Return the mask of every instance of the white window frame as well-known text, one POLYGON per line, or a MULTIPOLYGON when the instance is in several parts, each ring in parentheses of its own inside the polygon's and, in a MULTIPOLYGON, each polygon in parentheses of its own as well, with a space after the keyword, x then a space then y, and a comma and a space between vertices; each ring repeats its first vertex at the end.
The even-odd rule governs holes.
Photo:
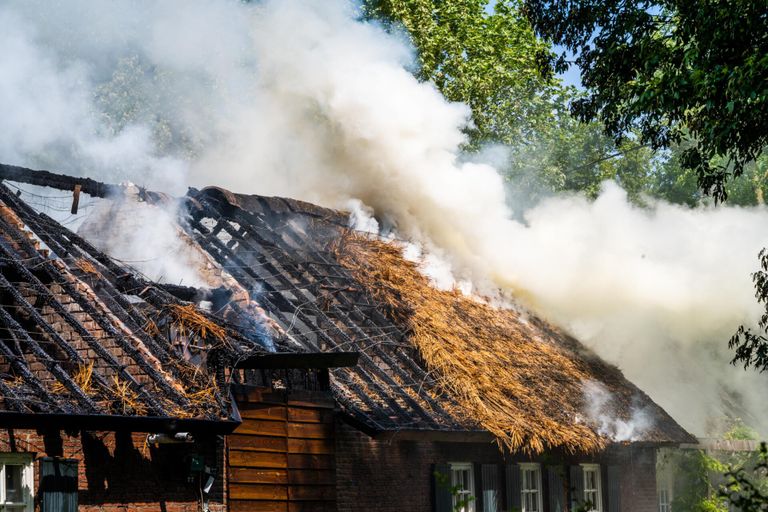
POLYGON ((584 502, 588 501, 587 497, 587 493, 596 493, 596 501, 593 505, 593 508, 589 512, 603 512, 602 495, 602 490, 601 473, 599 464, 581 464, 583 477, 582 488, 584 502), (595 479, 596 489, 587 489, 587 473, 595 473, 595 479))
POLYGON ((466 505, 457 511, 460 512, 475 512, 475 506, 476 500, 474 474, 474 464, 466 462, 452 462, 448 464, 450 468, 451 486, 452 489, 458 486, 457 471, 468 471, 468 489, 462 489, 456 493, 452 492, 452 510, 457 510, 458 502, 465 499, 467 500, 466 505))
POLYGON ((665 487, 660 487, 659 489, 658 496, 659 512, 671 512, 671 505, 670 494, 669 490, 665 487))
POLYGON ((519 463, 520 475, 521 505, 522 512, 532 512, 526 508, 527 501, 526 496, 535 494, 536 506, 536 512, 543 512, 543 500, 542 477, 541 465, 538 463, 519 463), (526 471, 533 471, 533 477, 535 478, 536 484, 535 489, 528 488, 528 480, 525 474, 526 471))
POLYGON ((24 507, 24 512, 33 512, 34 508, 34 475, 33 458, 31 454, 27 453, 0 453, 0 511, 5 511, 7 507, 11 506, 16 507, 24 507), (22 487, 23 501, 17 502, 6 502, 6 465, 17 465, 22 466, 22 487))
POLYGON ((666 471, 657 473, 657 485, 658 507, 659 512, 672 512, 672 502, 674 498, 673 490, 674 486, 673 484, 674 480, 673 475, 666 471), (662 498, 666 498, 663 501, 662 498))

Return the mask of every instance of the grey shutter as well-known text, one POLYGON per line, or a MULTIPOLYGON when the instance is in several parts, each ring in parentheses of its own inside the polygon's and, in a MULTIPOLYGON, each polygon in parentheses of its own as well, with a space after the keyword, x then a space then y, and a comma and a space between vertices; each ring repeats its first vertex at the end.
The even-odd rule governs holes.
POLYGON ((578 507, 584 503, 583 480, 584 480, 583 473, 583 468, 578 465, 570 466, 569 471, 570 480, 569 485, 571 493, 571 510, 574 511, 578 509, 578 507))
POLYGON ((547 467, 547 479, 549 494, 549 512, 564 512, 566 508, 566 503, 567 489, 563 477, 565 468, 561 466, 547 467))
POLYGON ((511 510, 519 511, 522 507, 521 500, 521 480, 520 469, 518 465, 515 464, 506 466, 506 486, 508 506, 511 510))
POLYGON ((497 512, 500 507, 500 489, 498 471, 498 466, 494 464, 483 464, 481 467, 481 491, 483 512, 497 512))
POLYGON ((78 508, 78 461, 73 459, 64 459, 45 457, 40 460, 40 481, 39 490, 41 494, 41 512, 77 512, 78 508))
POLYGON ((607 480, 606 484, 607 490, 607 502, 608 504, 607 508, 608 512, 620 512, 621 507, 620 500, 620 481, 619 466, 612 465, 607 467, 607 480))
POLYGON ((433 512, 452 512, 451 480, 451 472, 449 464, 434 464, 432 467, 433 503, 433 512))

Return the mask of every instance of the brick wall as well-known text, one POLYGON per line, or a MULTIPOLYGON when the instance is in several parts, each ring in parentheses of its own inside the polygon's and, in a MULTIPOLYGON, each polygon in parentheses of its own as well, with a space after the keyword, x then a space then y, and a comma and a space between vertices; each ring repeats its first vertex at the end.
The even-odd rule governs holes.
MULTIPOLYGON (((505 464, 524 461, 526 457, 504 457, 494 443, 409 441, 394 438, 389 440, 376 440, 339 421, 336 430, 337 501, 339 512, 431 512, 433 499, 432 474, 434 464, 450 462, 472 462, 482 464, 505 464)), ((620 512, 654 512, 658 510, 655 479, 655 448, 647 448, 616 446, 597 457, 585 458, 573 458, 563 454, 550 454, 538 461, 546 463, 578 464, 584 462, 598 462, 601 466, 614 465, 620 467, 620 512)), ((544 512, 548 512, 548 502, 544 499, 545 507, 544 512)))
POLYGON ((67 433, 55 431, 45 434, 31 430, 0 430, 0 452, 30 452, 35 460, 35 480, 36 508, 39 508, 39 457, 58 456, 78 460, 79 510, 85 512, 199 512, 199 484, 187 482, 188 456, 193 453, 203 455, 207 466, 217 467, 217 475, 209 497, 209 507, 212 512, 223 512, 225 508, 224 462, 223 440, 219 438, 197 439, 194 444, 184 444, 149 446, 145 444, 146 434, 132 433, 96 432, 67 433))
POLYGON ((434 463, 466 461, 500 464, 505 461, 496 446, 490 443, 453 443, 398 440, 396 434, 392 440, 375 440, 342 422, 337 422, 336 431, 337 502, 339 512, 365 511, 370 512, 426 512, 432 510, 432 472, 434 463))
POLYGON ((608 455, 613 463, 621 466, 621 494, 622 512, 653 512, 658 510, 658 501, 656 485, 656 448, 649 448, 633 447, 622 450, 618 449, 608 455))

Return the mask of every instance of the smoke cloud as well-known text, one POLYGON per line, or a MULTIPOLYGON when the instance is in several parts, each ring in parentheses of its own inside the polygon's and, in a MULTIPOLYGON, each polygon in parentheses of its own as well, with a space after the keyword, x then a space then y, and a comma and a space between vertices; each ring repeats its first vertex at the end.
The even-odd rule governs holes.
POLYGON ((587 413, 591 422, 596 425, 598 433, 616 442, 629 442, 641 439, 644 433, 654 425, 652 419, 645 410, 638 408, 633 409, 628 420, 618 419, 612 395, 608 389, 598 382, 588 381, 583 384, 585 400, 587 405, 587 413))
POLYGON ((503 179, 493 166, 465 158, 460 151, 469 114, 467 106, 447 102, 429 83, 418 83, 409 71, 414 59, 411 47, 372 24, 358 21, 354 7, 341 1, 284 0, 247 4, 231 0, 137 0, 130 2, 8 0, 0 8, 0 160, 35 167, 49 167, 115 181, 125 180, 179 194, 188 185, 218 184, 242 192, 291 196, 332 207, 351 207, 363 229, 378 229, 417 242, 411 257, 426 257, 429 273, 444 287, 455 281, 484 293, 500 289, 567 329, 614 364, 693 433, 705 434, 708 420, 722 414, 738 414, 767 433, 768 416, 759 400, 767 378, 729 366, 726 340, 740 323, 752 323, 759 314, 748 275, 757 265, 756 253, 766 242, 766 209, 712 208, 688 209, 657 202, 645 210, 631 206, 620 188, 609 184, 594 203, 576 195, 549 199, 524 213, 524 222, 513 220, 503 179))

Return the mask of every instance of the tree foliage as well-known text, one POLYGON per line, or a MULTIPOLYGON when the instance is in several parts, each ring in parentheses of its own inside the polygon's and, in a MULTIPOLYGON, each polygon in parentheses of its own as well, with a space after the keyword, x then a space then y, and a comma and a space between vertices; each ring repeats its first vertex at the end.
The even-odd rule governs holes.
MULTIPOLYGON (((627 2, 623 0, 590 1, 550 0, 526 0, 526 12, 537 33, 574 53, 588 94, 572 104, 573 113, 583 121, 599 120, 614 139, 620 142, 630 133, 639 133, 641 143, 658 150, 686 142, 687 146, 680 156, 681 168, 696 172, 699 186, 719 199, 725 199, 727 177, 741 175, 746 165, 756 159, 768 142, 768 11, 764 3, 751 0, 674 0, 627 2)), ((565 55, 551 62, 557 70, 566 67, 565 55)))
POLYGON ((752 275, 758 301, 766 305, 766 309, 758 322, 758 326, 761 332, 756 333, 742 325, 729 342, 729 347, 736 350, 732 364, 743 363, 745 369, 751 366, 761 372, 768 370, 768 337, 764 334, 768 332, 768 250, 764 249, 760 252, 761 268, 752 275))
POLYGON ((718 494, 723 499, 734 509, 744 512, 768 512, 768 449, 765 443, 761 443, 757 456, 757 461, 751 465, 744 465, 730 466, 725 473, 727 482, 718 494))
POLYGON ((422 80, 433 82, 448 100, 467 103, 471 109, 474 126, 469 128, 470 146, 475 149, 489 143, 516 143, 522 138, 529 138, 551 117, 550 102, 552 96, 561 90, 551 73, 543 72, 541 63, 551 59, 550 46, 536 37, 528 21, 521 13, 520 4, 514 0, 491 2, 487 0, 364 0, 363 7, 366 16, 380 21, 394 30, 404 27, 417 52, 419 67, 415 74, 422 80))
POLYGON ((627 138, 619 145, 604 133, 602 126, 598 122, 582 123, 570 116, 568 105, 579 93, 572 88, 565 88, 560 94, 553 97, 551 104, 552 117, 548 123, 543 123, 538 132, 528 144, 517 144, 512 146, 506 172, 512 184, 512 203, 526 205, 536 202, 540 197, 563 191, 581 192, 590 197, 596 197, 601 189, 601 183, 606 180, 614 180, 626 190, 630 198, 638 200, 651 189, 654 170, 661 162, 656 160, 651 149, 640 145, 633 138, 627 138))

